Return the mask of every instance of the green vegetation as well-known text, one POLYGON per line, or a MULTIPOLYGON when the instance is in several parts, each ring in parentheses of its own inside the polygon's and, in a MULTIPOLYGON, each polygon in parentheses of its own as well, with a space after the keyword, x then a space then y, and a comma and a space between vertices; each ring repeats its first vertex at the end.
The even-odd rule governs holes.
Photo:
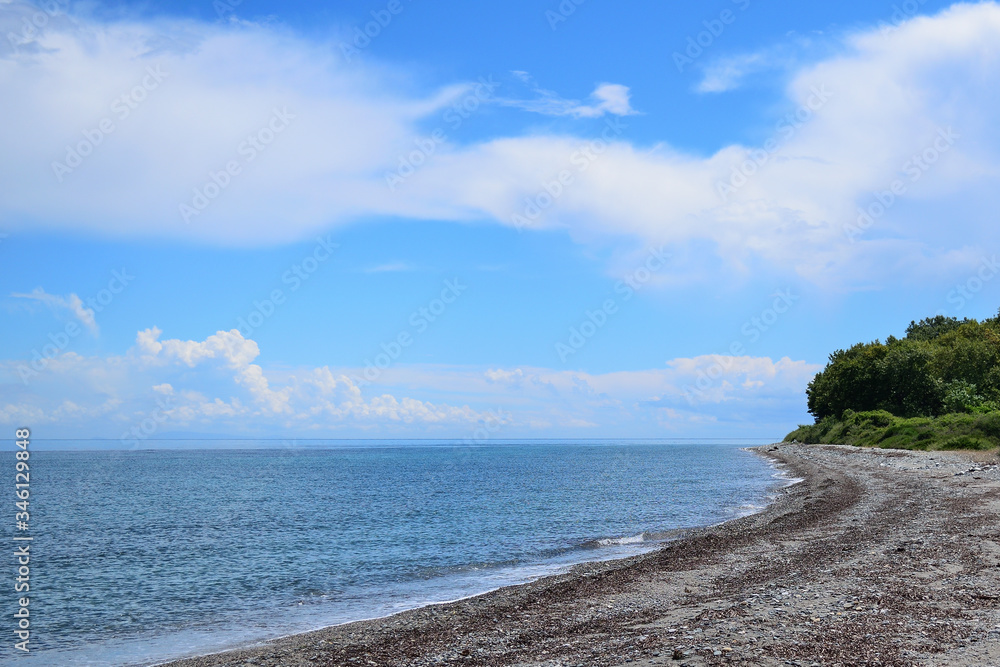
POLYGON ((891 336, 884 342, 861 343, 833 353, 826 368, 811 381, 807 390, 808 408, 817 423, 801 427, 786 436, 786 441, 916 449, 989 449, 1000 446, 1000 314, 983 322, 938 316, 911 323, 903 340, 891 336))
POLYGON ((937 417, 924 417, 902 418, 882 410, 877 411, 855 412, 848 410, 839 418, 828 417, 813 425, 802 426, 785 437, 786 441, 794 440, 809 443, 845 444, 859 446, 911 449, 990 449, 1000 446, 1000 412, 981 414, 949 414, 937 417))

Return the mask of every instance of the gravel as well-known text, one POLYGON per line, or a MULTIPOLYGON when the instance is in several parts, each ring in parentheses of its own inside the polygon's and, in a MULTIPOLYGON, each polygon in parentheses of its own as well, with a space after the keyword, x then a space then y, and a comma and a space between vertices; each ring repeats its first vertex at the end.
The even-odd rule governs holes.
POLYGON ((797 666, 912 665, 1000 667, 1000 467, 995 453, 914 452, 784 444, 756 448, 804 481, 783 490, 780 497, 762 513, 688 533, 656 552, 623 560, 577 566, 571 572, 452 603, 421 608, 382 619, 337 626, 244 649, 169 663, 175 667, 261 667, 322 665, 379 666, 507 666, 790 665, 797 666))

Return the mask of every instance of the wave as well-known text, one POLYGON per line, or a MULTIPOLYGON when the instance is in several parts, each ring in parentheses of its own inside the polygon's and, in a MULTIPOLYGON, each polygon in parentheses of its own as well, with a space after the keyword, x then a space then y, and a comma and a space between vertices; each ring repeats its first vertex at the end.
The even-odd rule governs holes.
POLYGON ((593 541, 600 546, 627 545, 637 544, 649 541, 645 532, 637 535, 614 538, 606 538, 593 541))
POLYGON ((591 549, 597 549, 603 547, 617 547, 647 544, 651 547, 657 544, 677 538, 687 532, 690 528, 680 527, 661 531, 645 531, 639 534, 627 536, 600 538, 585 542, 576 548, 591 549))

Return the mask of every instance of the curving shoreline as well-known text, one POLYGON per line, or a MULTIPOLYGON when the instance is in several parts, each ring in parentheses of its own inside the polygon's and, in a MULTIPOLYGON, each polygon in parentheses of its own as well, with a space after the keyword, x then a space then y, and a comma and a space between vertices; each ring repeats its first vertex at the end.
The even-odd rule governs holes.
POLYGON ((785 444, 756 448, 804 481, 782 489, 777 500, 761 512, 690 533, 656 551, 626 559, 578 565, 567 573, 453 602, 278 639, 261 646, 166 663, 178 667, 237 665, 529 665, 782 664, 1000 665, 1000 474, 994 454, 934 453, 785 444))

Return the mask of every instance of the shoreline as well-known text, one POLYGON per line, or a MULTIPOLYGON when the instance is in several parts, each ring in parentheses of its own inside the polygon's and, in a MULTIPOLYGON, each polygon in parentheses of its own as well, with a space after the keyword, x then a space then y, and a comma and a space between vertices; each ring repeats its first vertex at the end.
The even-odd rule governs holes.
POLYGON ((803 481, 779 488, 778 498, 760 512, 706 528, 694 529, 656 550, 630 558, 576 564, 568 572, 450 602, 434 604, 385 617, 349 623, 273 640, 258 646, 164 663, 176 667, 303 665, 637 665, 792 664, 1000 665, 1000 499, 1000 470, 994 453, 916 452, 782 444, 752 448, 803 481))
MULTIPOLYGON (((431 602, 412 608, 384 615, 347 621, 315 629, 292 633, 194 656, 150 663, 147 667, 197 667, 212 665, 245 665, 249 659, 255 661, 251 664, 284 665, 284 662, 258 662, 254 658, 256 654, 276 644, 291 642, 317 634, 357 625, 375 625, 390 621, 396 617, 441 607, 445 607, 523 587, 541 583, 552 579, 575 576, 578 569, 586 569, 593 566, 625 564, 638 559, 643 559, 674 543, 690 538, 693 534, 718 528, 737 521, 762 514, 782 499, 786 490, 807 480, 794 474, 786 461, 773 457, 765 450, 773 445, 755 445, 739 448, 752 455, 759 457, 774 471, 774 482, 766 491, 767 504, 747 514, 737 514, 732 518, 716 523, 693 527, 672 529, 664 532, 676 534, 672 537, 660 540, 641 553, 630 555, 583 561, 565 566, 565 571, 539 576, 526 582, 507 584, 447 601, 431 602), (220 663, 215 660, 225 658, 220 663)), ((320 664, 355 664, 350 662, 317 663, 320 664)))
POLYGON ((284 634, 245 640, 180 657, 163 658, 152 662, 127 663, 136 667, 158 667, 184 664, 204 658, 238 652, 252 651, 275 643, 318 632, 360 623, 376 623, 400 615, 428 608, 454 604, 507 589, 528 585, 546 579, 572 574, 576 568, 618 562, 649 555, 676 541, 683 539, 693 532, 708 529, 763 512, 779 498, 784 489, 803 480, 790 475, 784 464, 757 451, 762 445, 747 445, 738 448, 763 463, 772 471, 771 480, 763 490, 763 504, 733 506, 727 509, 733 515, 712 523, 643 532, 614 538, 595 538, 577 548, 595 544, 605 547, 631 548, 632 553, 618 553, 564 563, 537 563, 538 567, 549 569, 548 573, 527 575, 522 580, 505 583, 450 599, 416 603, 414 606, 381 614, 321 625, 310 629, 300 629, 284 634))

